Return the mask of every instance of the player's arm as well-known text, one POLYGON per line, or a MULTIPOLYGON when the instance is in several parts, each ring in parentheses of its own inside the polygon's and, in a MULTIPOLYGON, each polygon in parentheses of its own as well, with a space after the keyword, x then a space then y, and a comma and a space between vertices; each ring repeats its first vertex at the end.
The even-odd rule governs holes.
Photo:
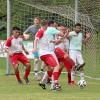
POLYGON ((25 48, 23 44, 22 43, 22 48, 24 52, 28 55, 29 53, 25 48))
POLYGON ((56 40, 51 40, 50 43, 55 43, 53 44, 57 45, 63 42, 63 40, 62 39, 58 39, 56 40))
POLYGON ((29 33, 31 33, 31 26, 30 26, 24 31, 23 36, 28 37, 29 33))
MULTIPOLYGON (((51 34, 59 36, 62 38, 64 37, 64 33, 55 28, 53 28, 51 32, 51 34)), ((62 39, 58 39, 54 40, 51 40, 50 43, 53 43, 57 45, 58 44, 62 42, 62 39)))
POLYGON ((7 39, 7 40, 5 44, 5 47, 4 48, 6 53, 9 53, 7 54, 12 55, 13 54, 10 49, 11 45, 11 42, 12 38, 11 38, 7 39))
POLYGON ((68 37, 69 35, 69 30, 67 29, 65 33, 64 35, 64 33, 60 33, 61 38, 57 41, 60 42, 60 43, 64 41, 64 39, 68 37))
POLYGON ((86 44, 90 38, 91 37, 91 33, 86 32, 84 37, 83 42, 84 43, 86 44))
POLYGON ((60 39, 50 41, 51 43, 55 43, 57 45, 63 42, 66 37, 68 36, 69 32, 67 29, 65 35, 63 32, 59 32, 58 35, 59 36, 62 38, 58 38, 60 39))
POLYGON ((40 30, 36 33, 34 43, 33 41, 34 47, 33 52, 36 52, 38 48, 37 49, 38 45, 38 41, 42 38, 44 31, 42 30, 40 30))
POLYGON ((5 46, 5 52, 9 54, 10 55, 12 55, 12 52, 11 52, 9 47, 5 46))
POLYGON ((25 33, 25 35, 29 33, 30 31, 30 27, 29 27, 24 31, 23 36, 25 33))

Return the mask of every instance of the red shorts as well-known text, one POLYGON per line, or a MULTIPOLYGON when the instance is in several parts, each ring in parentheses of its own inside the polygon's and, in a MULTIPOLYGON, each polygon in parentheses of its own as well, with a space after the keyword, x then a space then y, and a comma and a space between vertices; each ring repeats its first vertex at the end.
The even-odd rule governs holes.
POLYGON ((60 49, 62 48, 57 47, 54 52, 55 52, 56 55, 59 62, 63 62, 68 72, 69 71, 70 71, 74 65, 75 64, 71 58, 70 57, 64 58, 64 55, 67 54, 63 51, 65 50, 60 49))
POLYGON ((50 54, 46 54, 48 55, 44 55, 40 57, 41 59, 42 60, 43 60, 46 65, 52 67, 56 67, 58 64, 54 57, 50 54))
POLYGON ((23 65, 27 65, 25 64, 30 63, 29 59, 22 53, 14 53, 11 57, 10 55, 10 60, 12 65, 14 66, 12 67, 16 67, 17 64, 18 66, 18 61, 20 61, 23 65))
POLYGON ((60 62, 61 59, 64 58, 65 53, 64 50, 60 49, 62 48, 57 47, 54 52, 55 52, 55 53, 57 57, 59 62, 60 62))

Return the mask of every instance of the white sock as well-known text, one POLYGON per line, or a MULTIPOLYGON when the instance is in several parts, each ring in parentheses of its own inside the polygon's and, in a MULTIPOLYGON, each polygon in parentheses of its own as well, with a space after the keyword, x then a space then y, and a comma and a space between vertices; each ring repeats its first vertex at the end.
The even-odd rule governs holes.
POLYGON ((51 85, 51 89, 55 88, 54 87, 54 78, 52 74, 51 80, 52 78, 51 85))
POLYGON ((71 74, 71 81, 74 81, 75 79, 75 71, 72 71, 71 74))
POLYGON ((80 72, 80 79, 83 80, 84 80, 84 73, 82 72, 80 72))
POLYGON ((45 62, 42 62, 41 66, 41 70, 42 68, 44 70, 46 66, 44 63, 45 62))
POLYGON ((45 83, 47 80, 48 77, 47 70, 44 74, 44 75, 40 83, 45 83))
POLYGON ((37 72, 37 74, 39 70, 38 59, 34 59, 34 72, 37 72))

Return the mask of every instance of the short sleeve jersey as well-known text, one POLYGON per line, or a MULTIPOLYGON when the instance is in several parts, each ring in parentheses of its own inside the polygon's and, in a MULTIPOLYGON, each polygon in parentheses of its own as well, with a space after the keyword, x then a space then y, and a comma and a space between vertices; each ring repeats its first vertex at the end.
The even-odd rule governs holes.
POLYGON ((14 53, 19 53, 23 51, 22 47, 23 41, 23 39, 19 37, 20 38, 15 39, 17 38, 14 38, 14 36, 11 36, 11 37, 7 39, 5 46, 8 48, 10 48, 10 50, 14 53))
POLYGON ((80 50, 81 52, 82 46, 83 35, 80 31, 78 34, 74 31, 73 31, 69 33, 69 39, 70 43, 69 46, 69 50, 80 50))

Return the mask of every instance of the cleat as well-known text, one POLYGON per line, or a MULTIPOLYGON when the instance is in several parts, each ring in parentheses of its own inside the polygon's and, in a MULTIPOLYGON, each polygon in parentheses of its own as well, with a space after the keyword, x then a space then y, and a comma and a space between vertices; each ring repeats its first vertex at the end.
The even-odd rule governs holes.
POLYGON ((76 84, 75 81, 71 81, 71 82, 67 84, 71 86, 76 84))
POLYGON ((21 85, 23 84, 22 80, 18 80, 18 84, 22 84, 21 85))
POLYGON ((39 83, 39 86, 43 88, 41 89, 46 89, 46 85, 43 83, 39 83))
POLYGON ((51 84, 51 80, 47 80, 46 84, 50 85, 51 84))
POLYGON ((61 90, 61 86, 57 83, 52 87, 51 86, 50 90, 60 91, 61 90))
POLYGON ((27 85, 30 85, 29 79, 28 78, 24 78, 25 81, 27 85))

